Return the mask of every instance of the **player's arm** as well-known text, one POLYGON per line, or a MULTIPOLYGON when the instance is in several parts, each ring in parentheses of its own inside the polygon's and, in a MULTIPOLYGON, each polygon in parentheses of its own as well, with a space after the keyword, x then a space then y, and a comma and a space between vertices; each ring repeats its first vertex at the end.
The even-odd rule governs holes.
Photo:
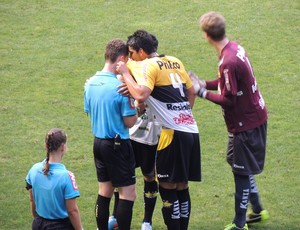
POLYGON ((138 85, 135 81, 131 75, 127 66, 126 63, 121 61, 121 62, 118 63, 117 67, 117 71, 122 75, 123 79, 126 84, 128 88, 128 90, 131 96, 140 103, 141 103, 145 102, 150 95, 151 93, 151 89, 147 87, 142 85, 138 85))
POLYGON ((217 90, 218 88, 218 79, 214 79, 216 80, 205 80, 205 86, 206 84, 205 88, 209 90, 217 90))
POLYGON ((196 93, 194 87, 191 87, 187 89, 187 97, 191 107, 191 109, 193 108, 196 96, 196 93))
POLYGON ((232 106, 234 105, 236 100, 236 96, 230 95, 226 95, 228 96, 217 94, 218 93, 207 92, 205 98, 210 101, 215 103, 216 104, 223 106, 232 106))
POLYGON ((218 88, 219 81, 218 79, 207 81, 200 79, 197 75, 190 71, 188 72, 189 76, 193 83, 195 89, 196 95, 202 98, 204 98, 216 104, 223 106, 232 106, 235 104, 236 100, 236 96, 232 95, 226 95, 215 93, 207 90, 217 90, 218 88))
POLYGON ((130 128, 135 124, 137 119, 137 115, 132 115, 134 116, 127 116, 123 117, 124 122, 127 127, 130 128))
POLYGON ((29 195, 30 203, 31 210, 33 217, 36 217, 37 215, 36 211, 36 207, 35 202, 33 198, 32 188, 31 188, 27 191, 29 191, 29 195))
POLYGON ((76 202, 76 198, 71 198, 73 199, 69 199, 65 200, 67 211, 71 222, 75 230, 80 230, 84 229, 82 227, 81 220, 80 216, 79 209, 76 202))

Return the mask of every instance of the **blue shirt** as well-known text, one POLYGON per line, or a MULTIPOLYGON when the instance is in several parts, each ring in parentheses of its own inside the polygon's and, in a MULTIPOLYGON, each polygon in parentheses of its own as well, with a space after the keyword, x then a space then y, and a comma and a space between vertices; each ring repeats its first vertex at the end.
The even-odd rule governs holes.
POLYGON ((117 92, 117 86, 123 83, 118 80, 116 75, 114 73, 98 71, 94 76, 87 80, 85 85, 84 92, 84 111, 90 115, 90 119, 93 133, 95 137, 102 138, 114 138, 116 134, 120 135, 121 139, 129 139, 129 130, 123 121, 123 117, 136 115, 136 111, 134 106, 133 99, 127 96, 124 96, 117 92))
POLYGON ((65 200, 75 198, 80 196, 76 183, 74 174, 66 169, 64 165, 60 163, 53 163, 49 164, 50 168, 48 176, 44 175, 42 170, 45 163, 45 159, 43 162, 36 163, 30 170, 27 175, 26 180, 27 183, 32 186, 33 197, 35 202, 37 214, 42 217, 48 219, 63 219, 68 217, 65 200))

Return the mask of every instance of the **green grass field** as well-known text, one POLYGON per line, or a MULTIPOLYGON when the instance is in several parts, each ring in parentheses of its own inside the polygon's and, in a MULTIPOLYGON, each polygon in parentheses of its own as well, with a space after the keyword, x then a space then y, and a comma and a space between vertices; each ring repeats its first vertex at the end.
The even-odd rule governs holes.
MULTIPOLYGON (((0 5, 1 32, 0 37, 0 181, 0 230, 30 229, 32 220, 29 205, 28 193, 25 188, 25 177, 30 167, 45 157, 43 146, 45 132, 54 127, 64 128, 68 135, 69 153, 62 159, 67 168, 75 173, 81 196, 78 201, 84 228, 88 230, 96 229, 94 210, 97 193, 97 183, 92 151, 93 140, 89 120, 83 112, 83 86, 86 79, 102 68, 104 63, 103 54, 106 42, 113 38, 125 39, 137 29, 143 28, 155 34, 159 41, 159 52, 180 58, 188 70, 193 70, 205 79, 211 79, 216 76, 218 58, 215 50, 204 41, 197 22, 200 15, 210 10, 221 12, 227 20, 227 33, 230 39, 237 41, 245 47, 250 57, 259 86, 266 102, 269 113, 267 158, 264 172, 257 179, 262 201, 271 216, 268 222, 251 226, 250 230, 293 230, 300 229, 300 118, 299 74, 300 38, 300 2, 292 0, 261 0, 206 1, 202 0, 184 1, 127 1, 101 0, 97 1, 21 0, 17 1, 1 0, 0 5)), ((192 203, 192 211, 190 225, 190 230, 216 230, 221 229, 232 220, 234 211, 233 195, 234 191, 233 179, 230 168, 225 161, 225 155, 227 140, 225 125, 219 107, 198 98, 194 110, 201 134, 202 162, 203 182, 190 184, 192 203)), ((141 171, 137 169, 137 181, 138 197, 134 206, 132 229, 140 229, 143 212, 142 181, 141 171)), ((153 229, 165 229, 161 213, 161 201, 159 197, 154 216, 153 229)))

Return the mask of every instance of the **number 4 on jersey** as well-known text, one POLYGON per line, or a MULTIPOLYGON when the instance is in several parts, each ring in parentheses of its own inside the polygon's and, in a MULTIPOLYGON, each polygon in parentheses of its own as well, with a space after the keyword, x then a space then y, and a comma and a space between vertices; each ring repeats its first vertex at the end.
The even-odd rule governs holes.
POLYGON ((183 97, 185 96, 183 88, 183 86, 180 76, 176 73, 170 73, 170 77, 172 84, 173 87, 179 89, 181 96, 183 97))

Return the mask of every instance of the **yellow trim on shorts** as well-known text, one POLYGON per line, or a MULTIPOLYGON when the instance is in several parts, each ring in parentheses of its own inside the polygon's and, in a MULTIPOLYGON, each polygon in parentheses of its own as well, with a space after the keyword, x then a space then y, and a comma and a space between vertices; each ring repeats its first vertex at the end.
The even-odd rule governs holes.
POLYGON ((172 129, 162 129, 160 136, 158 145, 157 149, 158 151, 163 149, 170 145, 171 141, 172 142, 174 134, 174 130, 172 129))

